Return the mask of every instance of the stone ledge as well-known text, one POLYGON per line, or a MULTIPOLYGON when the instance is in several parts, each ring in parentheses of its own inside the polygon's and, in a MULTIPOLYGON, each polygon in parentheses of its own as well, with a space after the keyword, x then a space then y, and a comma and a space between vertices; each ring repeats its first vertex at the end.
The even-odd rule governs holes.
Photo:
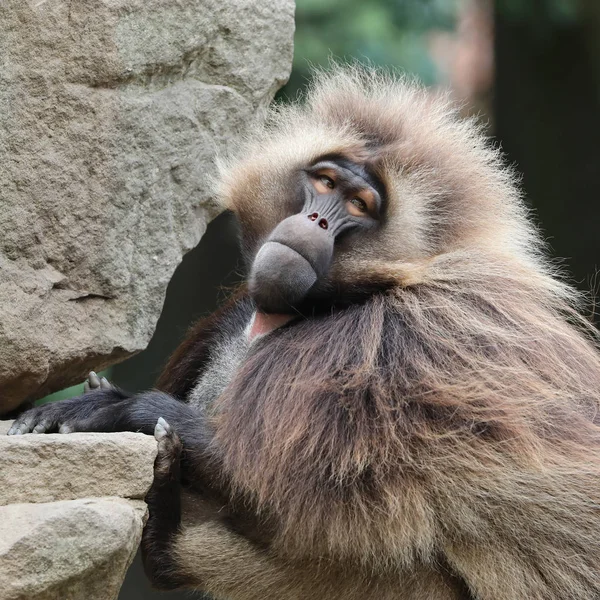
POLYGON ((10 422, 0 422, 0 453, 3 463, 0 473, 0 505, 19 503, 37 503, 71 499, 110 496, 139 499, 143 499, 152 482, 153 476, 153 466, 157 448, 153 437, 137 433, 116 433, 30 434, 19 436, 5 436, 10 422))
POLYGON ((120 498, 93 498, 36 504, 16 504, 0 507, 0 599, 8 600, 115 600, 128 567, 132 561, 140 541, 146 513, 146 506, 142 500, 124 500, 120 498))
POLYGON ((0 600, 115 600, 126 572, 137 550, 147 516, 147 507, 142 499, 151 485, 157 446, 153 437, 135 433, 118 433, 31 434, 6 437, 11 421, 0 421, 0 454, 4 458, 0 473, 0 600))

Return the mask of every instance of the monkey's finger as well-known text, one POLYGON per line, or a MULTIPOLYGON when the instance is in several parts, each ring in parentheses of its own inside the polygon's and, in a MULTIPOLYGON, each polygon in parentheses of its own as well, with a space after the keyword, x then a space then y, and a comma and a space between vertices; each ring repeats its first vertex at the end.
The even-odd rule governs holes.
POLYGON ((34 415, 28 415, 26 414, 15 421, 7 433, 9 435, 21 435, 30 432, 34 425, 34 421, 35 419, 34 415))
POLYGON ((155 462, 155 478, 158 477, 159 479, 167 477, 169 474, 173 475, 178 469, 179 462, 182 449, 182 445, 180 440, 173 428, 164 418, 160 417, 155 425, 154 436, 158 444, 158 450, 155 462))
POLYGON ((90 389, 97 389, 101 387, 101 383, 100 379, 97 374, 93 371, 89 372, 87 381, 89 384, 90 389))
POLYGON ((59 433, 64 434, 74 433, 75 429, 73 427, 65 423, 64 423, 60 425, 59 429, 59 433))
POLYGON ((89 393, 91 388, 90 387, 88 380, 86 380, 83 385, 84 393, 84 394, 89 393))
POLYGON ((103 376, 100 380, 100 388, 109 390, 113 387, 108 380, 104 377, 103 376))
POLYGON ((18 428, 14 423, 9 429, 7 433, 7 435, 17 435, 21 433, 18 430, 18 428))
POLYGON ((7 433, 7 435, 21 435, 29 432, 29 430, 27 426, 23 424, 16 424, 12 426, 11 427, 7 433))
POLYGON ((51 420, 47 419, 43 419, 37 424, 36 424, 32 431, 32 433, 41 434, 41 433, 45 433, 52 428, 54 424, 51 420))
POLYGON ((170 425, 166 421, 164 418, 160 417, 157 422, 154 432, 154 436, 157 441, 159 441, 167 436, 172 433, 172 429, 170 425))

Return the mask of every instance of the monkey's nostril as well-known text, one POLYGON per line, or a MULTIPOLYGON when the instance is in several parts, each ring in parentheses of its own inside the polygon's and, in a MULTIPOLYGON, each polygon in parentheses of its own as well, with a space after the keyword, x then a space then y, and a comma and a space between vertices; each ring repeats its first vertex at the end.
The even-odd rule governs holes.
POLYGON ((328 228, 328 223, 326 219, 324 218, 322 218, 319 222, 319 226, 324 229, 327 230, 328 228))
POLYGON ((319 216, 317 212, 313 213, 308 217, 311 221, 315 221, 318 217, 319 216))

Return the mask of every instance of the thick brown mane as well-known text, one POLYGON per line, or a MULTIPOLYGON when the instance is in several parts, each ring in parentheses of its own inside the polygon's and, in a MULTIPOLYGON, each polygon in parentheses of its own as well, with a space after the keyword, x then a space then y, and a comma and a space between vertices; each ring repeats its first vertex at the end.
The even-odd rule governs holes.
POLYGON ((376 295, 369 302, 296 324, 273 334, 256 349, 216 407, 217 440, 227 471, 238 491, 280 520, 280 545, 288 552, 309 556, 333 554, 348 559, 407 564, 417 556, 429 562, 463 536, 506 558, 517 562, 523 514, 534 511, 537 516, 528 521, 529 550, 538 548, 539 576, 554 581, 568 598, 582 577, 587 586, 595 579, 600 550, 598 515, 600 508, 600 428, 595 424, 600 396, 600 358, 589 335, 566 321, 577 316, 562 297, 488 259, 477 265, 473 258, 447 256, 438 262, 441 279, 376 295), (594 548, 593 559, 576 567, 584 572, 569 572, 562 557, 583 547, 594 548), (486 269, 487 277, 467 276, 486 269))

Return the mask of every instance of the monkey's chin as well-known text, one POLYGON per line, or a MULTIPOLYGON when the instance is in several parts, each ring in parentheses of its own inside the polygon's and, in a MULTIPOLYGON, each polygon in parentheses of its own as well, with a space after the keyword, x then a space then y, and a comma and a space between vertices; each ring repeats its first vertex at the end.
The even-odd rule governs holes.
POLYGON ((248 283, 249 292, 261 312, 271 314, 291 314, 295 312, 294 307, 303 300, 309 291, 317 281, 317 274, 309 262, 301 255, 287 245, 277 242, 266 242, 260 249, 253 263, 248 283))

